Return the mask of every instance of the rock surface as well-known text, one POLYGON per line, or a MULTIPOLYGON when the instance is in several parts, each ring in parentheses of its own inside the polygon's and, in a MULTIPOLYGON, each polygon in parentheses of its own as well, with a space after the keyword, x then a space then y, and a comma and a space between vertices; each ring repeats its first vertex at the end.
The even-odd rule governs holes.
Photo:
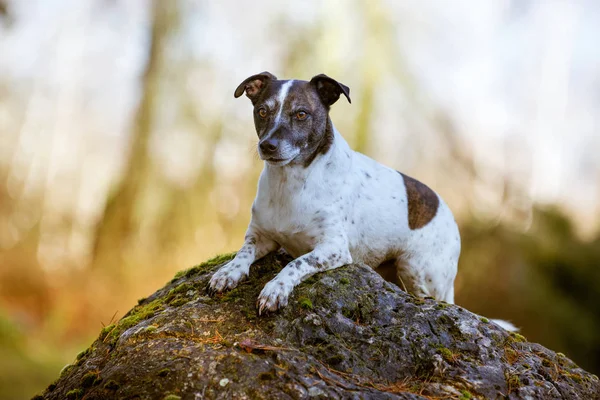
POLYGON ((212 272, 233 256, 227 254, 180 273, 165 287, 143 300, 116 324, 104 328, 90 348, 78 355, 74 363, 63 370, 60 377, 36 398, 53 399, 303 399, 307 398, 400 399, 450 398, 455 399, 487 398, 598 399, 600 390, 598 377, 584 371, 560 353, 555 353, 516 334, 511 334, 491 322, 460 307, 429 299, 419 299, 407 294, 366 266, 351 265, 314 276, 294 290, 288 307, 278 313, 264 317, 256 317, 255 302, 261 289, 289 259, 280 255, 267 257, 253 266, 250 279, 232 291, 209 298, 205 289, 212 272))

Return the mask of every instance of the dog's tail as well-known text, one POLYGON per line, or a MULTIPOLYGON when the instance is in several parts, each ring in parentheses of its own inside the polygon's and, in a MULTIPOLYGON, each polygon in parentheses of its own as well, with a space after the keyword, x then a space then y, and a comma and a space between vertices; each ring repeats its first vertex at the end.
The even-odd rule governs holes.
POLYGON ((497 319, 492 319, 491 322, 493 322, 506 330, 511 332, 515 332, 519 331, 519 328, 515 326, 515 325, 508 321, 497 319))

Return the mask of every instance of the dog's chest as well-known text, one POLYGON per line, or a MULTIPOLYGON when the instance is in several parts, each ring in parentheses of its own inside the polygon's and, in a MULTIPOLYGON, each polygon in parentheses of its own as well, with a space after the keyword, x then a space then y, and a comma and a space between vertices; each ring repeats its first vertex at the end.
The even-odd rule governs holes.
POLYGON ((273 180, 261 179, 258 193, 253 210, 253 220, 260 228, 263 233, 270 237, 281 245, 294 256, 302 255, 312 250, 322 230, 322 221, 328 217, 326 207, 323 200, 323 193, 317 193, 317 190, 300 179, 293 180, 287 179, 273 180))

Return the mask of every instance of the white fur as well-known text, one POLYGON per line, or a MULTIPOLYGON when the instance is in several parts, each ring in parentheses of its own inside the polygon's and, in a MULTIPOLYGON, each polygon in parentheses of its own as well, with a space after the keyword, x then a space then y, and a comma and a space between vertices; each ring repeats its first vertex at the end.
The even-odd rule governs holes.
POLYGON ((284 104, 286 98, 290 88, 293 84, 295 80, 290 80, 283 84, 278 95, 279 110, 278 110, 273 128, 273 129, 277 129, 279 125, 284 104))
POLYGON ((513 324, 511 322, 504 320, 494 319, 490 320, 504 329, 508 331, 510 331, 514 332, 519 331, 519 328, 518 328, 513 324))

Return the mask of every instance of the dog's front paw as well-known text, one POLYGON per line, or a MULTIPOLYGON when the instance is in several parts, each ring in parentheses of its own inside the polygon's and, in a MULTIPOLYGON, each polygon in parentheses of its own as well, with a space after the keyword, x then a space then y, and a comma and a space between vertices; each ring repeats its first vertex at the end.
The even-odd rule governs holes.
POLYGON ((266 284, 259 296, 257 301, 258 313, 260 316, 263 312, 275 311, 286 306, 288 302, 288 298, 292 291, 293 286, 276 278, 266 284))
POLYGON ((225 290, 232 289, 236 287, 240 281, 244 279, 248 274, 248 269, 236 262, 231 261, 216 272, 209 281, 208 290, 210 294, 219 293, 225 290))

